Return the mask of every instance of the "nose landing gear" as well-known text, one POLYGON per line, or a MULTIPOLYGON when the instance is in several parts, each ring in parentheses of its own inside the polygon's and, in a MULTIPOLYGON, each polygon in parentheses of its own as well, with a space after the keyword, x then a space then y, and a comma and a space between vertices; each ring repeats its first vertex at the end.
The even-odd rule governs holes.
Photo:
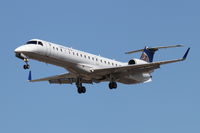
POLYGON ((27 64, 23 65, 24 70, 25 69, 29 69, 30 67, 30 65, 28 63, 29 60, 26 58, 25 57, 24 62, 27 64))

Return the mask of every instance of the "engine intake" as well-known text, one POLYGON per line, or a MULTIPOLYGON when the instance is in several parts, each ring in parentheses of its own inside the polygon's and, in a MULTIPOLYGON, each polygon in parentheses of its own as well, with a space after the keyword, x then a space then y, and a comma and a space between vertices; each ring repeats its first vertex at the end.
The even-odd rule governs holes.
POLYGON ((133 59, 131 59, 128 63, 129 65, 136 64, 136 61, 133 59))

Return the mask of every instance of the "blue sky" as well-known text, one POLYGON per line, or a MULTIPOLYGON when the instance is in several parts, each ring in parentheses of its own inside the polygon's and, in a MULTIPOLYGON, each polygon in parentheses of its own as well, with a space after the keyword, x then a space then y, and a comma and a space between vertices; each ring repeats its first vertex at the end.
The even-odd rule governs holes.
MULTIPOLYGON (((160 0, 103 0, 99 1, 93 0, 65 0, 49 1, 45 0, 41 1, 37 0, 32 1, 24 0, 17 1, 5 0, 0 0, 0 13, 1 19, 0 23, 1 49, 0 55, 1 65, 0 110, 0 132, 5 133, 43 133, 45 132, 52 133, 56 132, 63 133, 69 132, 74 133, 81 132, 85 133, 92 132, 100 133, 105 132, 112 132, 119 133, 123 132, 152 133, 175 133, 179 132, 186 133, 191 132, 196 133, 200 133, 200 121, 199 74, 199 56, 200 40, 199 36, 200 32, 200 11, 199 6, 200 2, 196 0, 170 0, 166 1, 160 0), (86 95, 78 95, 74 85, 51 85, 47 82, 35 83, 27 83, 28 72, 22 69, 23 62, 15 57, 13 50, 27 41, 33 38, 37 38, 53 42, 103 56, 113 58, 122 61, 127 61, 134 57, 139 57, 139 54, 131 55, 123 55, 127 51, 142 48, 146 45, 151 46, 179 44, 183 44, 187 47, 173 49, 161 50, 156 53, 155 60, 163 60, 181 58, 188 46, 192 48, 187 61, 163 66, 153 74, 153 82, 145 84, 131 85, 127 85, 119 84, 117 90, 109 90, 107 83, 91 85, 86 85, 87 89, 86 95)), ((65 72, 64 69, 31 60, 30 64, 33 75, 33 79, 57 74, 65 72)))

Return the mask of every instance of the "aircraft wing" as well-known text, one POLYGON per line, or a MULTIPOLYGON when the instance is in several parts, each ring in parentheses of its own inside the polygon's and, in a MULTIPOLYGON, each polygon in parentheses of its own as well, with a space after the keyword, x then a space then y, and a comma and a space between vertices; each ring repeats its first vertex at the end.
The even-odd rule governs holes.
POLYGON ((190 49, 189 47, 183 57, 179 59, 171 60, 156 62, 141 64, 130 65, 118 67, 107 68, 99 69, 94 70, 94 73, 98 74, 102 75, 100 74, 105 74, 118 73, 131 70, 132 72, 134 71, 136 72, 140 70, 141 71, 146 71, 156 69, 160 67, 160 65, 172 63, 183 61, 185 60, 187 56, 190 49))
MULTIPOLYGON (((31 75, 31 70, 29 73, 29 82, 36 82, 45 81, 49 81, 49 83, 60 84, 71 84, 75 82, 76 82, 76 75, 72 74, 73 73, 69 73, 58 75, 52 76, 38 79, 32 80, 31 75)), ((92 83, 92 81, 84 79, 82 79, 82 82, 85 83, 92 83)))

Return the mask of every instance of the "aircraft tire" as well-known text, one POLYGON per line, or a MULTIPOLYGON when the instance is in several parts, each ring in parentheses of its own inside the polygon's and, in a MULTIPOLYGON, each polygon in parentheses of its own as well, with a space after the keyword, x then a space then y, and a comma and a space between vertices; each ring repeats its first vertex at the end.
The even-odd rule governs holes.
POLYGON ((23 68, 25 69, 29 69, 31 67, 28 65, 24 65, 23 68))
POLYGON ((79 87, 77 90, 79 94, 84 93, 86 93, 86 88, 84 87, 79 87))

